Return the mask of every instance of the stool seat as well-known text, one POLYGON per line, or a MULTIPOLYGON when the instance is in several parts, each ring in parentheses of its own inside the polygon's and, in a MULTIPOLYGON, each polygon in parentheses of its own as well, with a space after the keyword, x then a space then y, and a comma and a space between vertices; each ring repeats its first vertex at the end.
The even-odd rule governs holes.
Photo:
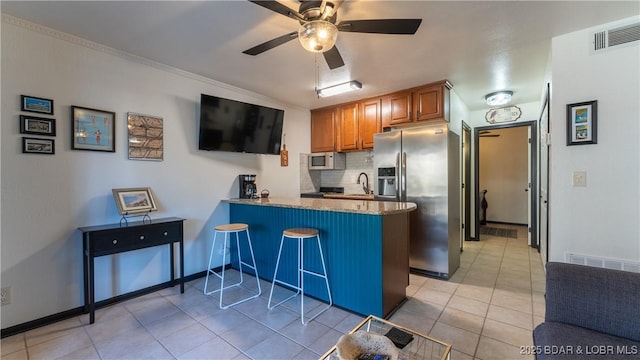
POLYGON ((232 223, 230 224, 224 224, 216 226, 213 228, 217 231, 232 232, 241 231, 247 229, 248 229, 248 225, 243 223, 232 223))
POLYGON ((318 230, 313 228, 290 228, 292 229, 287 229, 283 231, 283 235, 290 237, 304 237, 302 238, 315 236, 318 234, 318 230))
POLYGON ((204 294, 209 295, 220 291, 219 306, 222 309, 226 309, 232 306, 258 297, 261 293, 261 288, 257 269, 249 232, 249 226, 243 223, 220 224, 214 227, 215 231, 204 288, 204 294), (257 293, 252 296, 249 296, 227 305, 223 305, 223 296, 224 290, 234 287, 242 285, 244 282, 243 272, 244 274, 243 266, 253 270, 255 275, 257 286, 257 293), (230 234, 235 233, 236 247, 240 277, 239 281, 233 284, 225 286, 225 271, 227 267, 226 261, 228 249, 230 249, 230 234), (211 268, 214 255, 216 251, 216 242, 218 234, 224 234, 224 238, 221 250, 222 258, 222 267, 219 274, 211 268), (251 258, 251 263, 248 263, 243 260, 240 246, 239 235, 241 232, 245 232, 249 251, 251 258), (209 291, 208 282, 210 274, 220 279, 220 288, 209 291))
MULTIPOLYGON (((316 277, 324 280, 329 301, 328 305, 317 311, 315 315, 309 317, 306 321, 310 321, 331 307, 333 303, 329 285, 327 272, 318 229, 312 228, 301 227, 297 228, 284 229, 281 239, 267 307, 270 310, 296 297, 301 294, 300 305, 300 318, 303 325, 306 325, 304 307, 305 275, 316 277), (283 245, 286 239, 293 240, 296 244, 297 249, 296 274, 297 280, 295 284, 277 279, 278 272, 282 256, 283 245), (313 270, 305 266, 305 249, 304 240, 313 241, 314 237, 316 242, 322 268, 321 272, 313 270), (292 295, 272 306, 274 288, 276 283, 297 291, 292 295)), ((310 246, 308 250, 312 250, 310 246)))

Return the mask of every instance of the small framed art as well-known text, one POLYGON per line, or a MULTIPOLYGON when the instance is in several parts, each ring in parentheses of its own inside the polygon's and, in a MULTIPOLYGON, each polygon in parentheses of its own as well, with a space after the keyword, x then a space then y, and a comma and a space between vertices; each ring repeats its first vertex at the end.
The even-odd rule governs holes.
POLYGON ((56 126, 55 119, 37 117, 33 116, 24 115, 20 115, 20 133, 25 134, 30 134, 52 136, 56 136, 56 126))
POLYGON ((49 99, 34 97, 26 95, 21 95, 21 110, 23 111, 39 113, 53 115, 53 100, 49 99))
POLYGON ((570 104, 567 105, 567 145, 597 144, 597 100, 592 101, 570 104))
POLYGON ((128 112, 127 117, 128 141, 128 158, 132 160, 150 160, 163 161, 163 119, 157 116, 145 115, 128 112))
POLYGON ((158 210, 157 209, 151 189, 148 187, 144 188, 129 188, 111 189, 120 214, 125 215, 139 213, 145 213, 158 210))
POLYGON ((72 120, 72 150, 79 150, 102 151, 109 152, 115 152, 115 112, 107 111, 76 106, 71 106, 72 120))
POLYGON ((22 153, 47 154, 51 155, 55 154, 55 141, 52 139, 46 139, 36 138, 22 137, 22 153))

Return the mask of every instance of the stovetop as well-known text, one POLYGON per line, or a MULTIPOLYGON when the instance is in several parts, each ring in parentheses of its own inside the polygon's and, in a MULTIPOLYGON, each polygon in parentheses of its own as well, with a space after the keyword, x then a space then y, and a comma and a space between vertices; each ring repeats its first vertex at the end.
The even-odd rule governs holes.
POLYGON ((323 198, 325 194, 343 194, 344 192, 344 188, 342 187, 320 187, 319 192, 302 193, 301 192, 300 197, 311 198, 323 198))

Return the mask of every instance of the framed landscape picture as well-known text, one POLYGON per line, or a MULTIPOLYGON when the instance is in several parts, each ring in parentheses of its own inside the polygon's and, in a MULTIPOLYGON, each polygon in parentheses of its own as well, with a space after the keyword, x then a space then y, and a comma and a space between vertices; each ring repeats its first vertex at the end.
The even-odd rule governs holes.
POLYGON ((32 116, 24 115, 20 115, 20 133, 25 134, 30 134, 52 136, 56 136, 56 126, 55 119, 44 118, 32 116))
POLYGON ((53 100, 49 99, 41 98, 25 95, 21 95, 21 110, 23 111, 39 113, 53 115, 53 100))
POLYGON ((72 106, 72 150, 79 150, 102 151, 109 152, 115 152, 115 112, 107 111, 76 106, 72 106))
POLYGON ((125 215, 137 213, 144 213, 158 210, 157 209, 150 187, 144 188, 129 188, 111 189, 120 214, 125 215))
POLYGON ((51 155, 55 154, 55 143, 53 139, 46 139, 36 138, 22 137, 22 153, 45 154, 51 155))

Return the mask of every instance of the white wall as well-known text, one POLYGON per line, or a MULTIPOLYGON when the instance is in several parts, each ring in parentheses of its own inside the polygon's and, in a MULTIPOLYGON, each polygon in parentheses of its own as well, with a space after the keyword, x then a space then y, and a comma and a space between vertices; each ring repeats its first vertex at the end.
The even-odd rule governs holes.
MULTIPOLYGON (((299 177, 299 153, 309 151, 309 111, 276 101, 267 97, 149 62, 3 15, 1 32, 2 108, 1 137, 1 249, 2 287, 11 286, 12 303, 2 307, 2 329, 83 305, 81 234, 76 227, 118 222, 120 218, 111 193, 112 188, 151 186, 160 209, 152 218, 175 216, 185 218, 185 272, 188 276, 205 270, 212 239, 212 225, 229 221, 227 207, 219 200, 238 196, 237 174, 257 173, 258 189, 268 188, 273 196, 297 196, 299 177), (280 158, 275 156, 197 151, 198 107, 201 92, 286 110, 284 128, 290 160, 289 167, 280 167, 280 158), (53 99, 57 130, 55 155, 22 154, 19 122, 21 94, 53 99), (70 150, 71 132, 70 105, 116 111, 116 153, 70 150), (127 160, 126 112, 134 112, 159 116, 164 119, 164 161, 156 162, 127 160)), ((101 300, 169 280, 168 250, 163 247, 96 259, 96 299, 101 300)))
MULTIPOLYGON (((564 261, 565 252, 570 252, 621 259, 640 260, 640 169, 639 162, 640 148, 638 139, 640 134, 640 48, 637 41, 632 47, 624 47, 595 55, 589 55, 589 32, 606 26, 571 33, 552 39, 551 153, 550 188, 550 229, 549 248, 551 261, 564 261), (598 100, 598 144, 592 145, 566 146, 566 104, 598 100), (587 187, 571 187, 572 171, 587 171, 587 187)), ((607 24, 612 26, 640 20, 637 16, 620 22, 607 24)))

